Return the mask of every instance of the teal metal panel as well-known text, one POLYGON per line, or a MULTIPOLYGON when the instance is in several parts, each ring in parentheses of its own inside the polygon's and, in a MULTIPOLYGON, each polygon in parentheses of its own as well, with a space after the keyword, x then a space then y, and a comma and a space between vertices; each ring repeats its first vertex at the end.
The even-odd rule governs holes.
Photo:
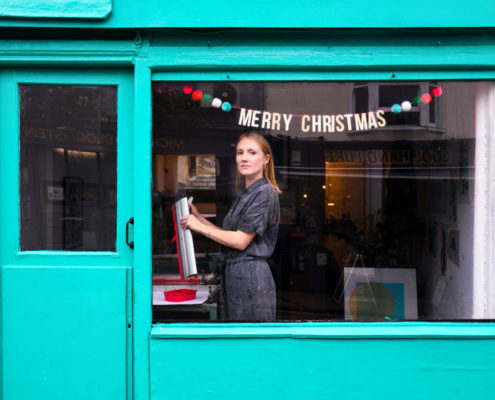
MULTIPOLYGON (((469 27, 493 27, 495 23, 493 16, 495 12, 495 2, 482 0, 472 0, 467 7, 465 0, 418 0, 414 2, 372 2, 368 0, 308 0, 303 3, 297 0, 273 1, 254 0, 247 2, 235 2, 224 0, 209 2, 198 0, 187 1, 175 0, 164 1, 160 0, 114 0, 111 15, 105 21, 59 21, 55 20, 39 21, 32 21, 24 19, 2 21, 0 26, 61 27, 145 28, 325 28, 376 28, 469 27)), ((69 6, 73 4, 76 11, 85 5, 83 0, 68 3, 67 12, 73 12, 69 6)), ((101 4, 106 0, 93 0, 89 4, 101 4)), ((37 12, 23 9, 32 17, 37 12)), ((22 4, 24 0, 16 0, 14 4, 22 4)), ((42 0, 32 0, 27 4, 31 4, 42 0)), ((66 0, 58 0, 59 5, 66 0)))
MULTIPOLYGON (((76 42, 62 38, 58 40, 0 40, 0 63, 6 67, 19 66, 30 68, 34 65, 55 68, 59 68, 63 66, 75 66, 80 68, 89 65, 93 68, 103 65, 107 68, 111 66, 117 68, 122 67, 133 68, 133 59, 137 52, 137 47, 134 41, 130 40, 92 40, 80 40, 76 42)), ((92 77, 99 79, 97 74, 92 77)))
MULTIPOLYGON (((3 140, 5 135, 0 134, 0 199, 4 199, 5 195, 3 181, 3 175, 2 171, 6 168, 4 163, 6 162, 2 149, 4 146, 3 140)), ((0 273, 0 354, 3 354, 3 283, 2 274, 0 273)), ((4 390, 3 377, 3 357, 0 356, 0 398, 4 399, 3 388, 4 390)), ((2 71, 0 71, 0 94, 4 89, 4 83, 2 71)), ((4 242, 5 229, 2 229, 0 224, 0 243, 4 242)), ((0 272, 3 265, 3 250, 0 244, 0 272)), ((5 104, 6 99, 2 96, 0 96, 0 110, 2 110, 5 104)), ((4 131, 1 121, 0 123, 0 132, 4 131)), ((0 210, 0 218, 3 216, 0 210)))
POLYGON ((195 398, 220 400, 227 399, 339 399, 347 400, 364 399, 479 399, 488 400, 493 398, 493 379, 495 372, 495 340, 413 339, 330 338, 324 339, 300 338, 241 338, 235 337, 213 339, 151 339, 151 400, 160 400, 172 398, 179 400, 195 398))
MULTIPOLYGON (((131 71, 85 69, 53 70, 13 69, 0 72, 0 109, 5 117, 0 120, 0 170, 2 205, 0 209, 0 249, 2 294, 0 306, 2 349, 2 355, 3 375, 3 398, 17 400, 32 398, 45 399, 132 398, 132 272, 133 252, 125 243, 125 223, 133 214, 133 84, 131 71), (117 85, 117 239, 115 252, 19 251, 19 108, 18 83, 73 85, 117 85)), ((60 66, 56 61, 50 60, 49 64, 60 66)), ((62 51, 67 60, 70 56, 62 51)))
POLYGON ((325 79, 325 74, 331 75, 330 79, 412 79, 408 73, 430 73, 435 75, 492 69, 495 64, 495 42, 492 36, 465 32, 449 33, 444 31, 426 32, 409 31, 391 32, 380 30, 365 34, 361 31, 345 32, 338 31, 324 32, 269 32, 244 31, 237 33, 221 33, 157 34, 152 37, 149 51, 150 63, 154 71, 174 73, 178 76, 199 69, 218 72, 216 79, 224 80, 255 79, 278 80, 292 79, 291 75, 299 74, 299 79, 325 79))
POLYGON ((0 216, 2 223, 0 226, 1 235, 0 251, 2 254, 2 264, 6 263, 10 253, 11 257, 17 250, 13 243, 12 237, 18 238, 19 195, 18 186, 19 168, 18 133, 19 129, 18 112, 18 95, 14 81, 14 76, 10 73, 3 72, 1 76, 2 80, 2 96, 0 96, 0 102, 5 118, 0 119, 1 143, 0 150, 1 154, 0 159, 2 163, 0 173, 2 176, 2 203, 0 209, 0 216))
POLYGON ((151 189, 152 185, 151 172, 152 131, 151 126, 151 71, 144 60, 140 60, 136 63, 135 74, 135 104, 134 169, 135 188, 134 195, 134 203, 140 206, 135 208, 135 228, 134 273, 133 294, 134 336, 133 349, 134 353, 133 362, 134 400, 149 400, 149 337, 151 324, 152 282, 152 268, 151 251, 152 247, 151 232, 151 202, 151 189))
POLYGON ((111 11, 112 7, 112 0, 27 0, 9 0, 0 4, 0 17, 42 18, 72 18, 99 19, 107 17, 111 11))
POLYGON ((4 365, 9 366, 4 371, 4 398, 8 400, 39 399, 126 399, 126 267, 103 268, 3 266, 3 323, 4 365))
POLYGON ((328 339, 460 339, 486 339, 495 340, 495 323, 481 322, 464 323, 442 322, 431 323, 425 322, 388 322, 384 323, 378 322, 371 323, 355 322, 315 322, 293 323, 265 323, 221 324, 217 323, 207 324, 158 324, 153 327, 151 334, 152 339, 186 339, 255 338, 328 339))
MULTIPOLYGON (((1 272, 0 274, 0 354, 3 354, 3 337, 4 333, 3 324, 3 280, 1 272)), ((3 374, 4 376, 3 369, 3 355, 0 358, 0 398, 5 399, 4 393, 3 374)), ((2 265, 1 260, 1 252, 0 255, 0 269, 2 265)), ((1 196, 1 190, 0 193, 1 196)))
MULTIPOLYGON (((231 32, 177 32, 145 33, 134 40, 116 41, 20 40, 16 41, 0 40, 0 65, 11 65, 54 67, 64 66, 71 67, 84 65, 103 66, 133 65, 139 59, 156 74, 160 72, 174 73, 175 79, 183 79, 184 75, 199 71, 217 72, 213 79, 230 80, 262 79, 271 80, 302 79, 416 79, 429 77, 433 79, 442 77, 464 79, 475 70, 480 78, 495 67, 495 36, 486 31, 395 31, 375 30, 370 32, 356 31, 264 31, 243 30, 231 32)), ((202 73, 196 73, 197 79, 201 79, 202 73)), ((85 76, 90 77, 92 72, 86 71, 85 76)), ((93 79, 100 74, 93 74, 93 79)))

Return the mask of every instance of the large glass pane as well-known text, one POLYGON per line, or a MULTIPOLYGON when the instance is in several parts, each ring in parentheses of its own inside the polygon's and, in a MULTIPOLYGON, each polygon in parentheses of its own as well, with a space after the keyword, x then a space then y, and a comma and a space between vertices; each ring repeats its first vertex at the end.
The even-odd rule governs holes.
POLYGON ((27 85, 19 85, 20 101, 20 144, 21 156, 20 163, 21 233, 20 244, 21 250, 77 250, 82 251, 115 250, 116 220, 116 150, 117 130, 116 87, 107 86, 27 85))
MULTIPOLYGON (((243 290, 243 285, 253 285, 253 279, 245 276, 249 263, 242 264, 238 289, 222 284, 229 254, 207 230, 193 235, 198 276, 181 277, 177 253, 176 234, 172 206, 180 197, 191 197, 202 217, 220 227, 240 192, 236 190, 236 141, 245 130, 254 130, 266 138, 273 152, 276 179, 282 192, 279 197, 280 215, 276 248, 267 261, 277 290, 275 320, 416 320, 475 319, 484 303, 478 299, 492 299, 493 293, 480 293, 473 282, 484 273, 482 264, 474 262, 473 245, 479 229, 475 222, 474 188, 488 184, 483 177, 484 164, 475 165, 476 138, 483 137, 492 114, 486 104, 495 87, 491 82, 445 82, 409 82, 396 85, 377 82, 259 82, 255 83, 175 82, 155 82, 153 86, 153 287, 154 321, 211 319, 234 320, 223 309, 230 306, 222 300, 225 291, 243 290), (197 290, 196 304, 165 302, 164 293, 176 289, 197 290)), ((253 297, 263 295, 253 289, 253 297)))

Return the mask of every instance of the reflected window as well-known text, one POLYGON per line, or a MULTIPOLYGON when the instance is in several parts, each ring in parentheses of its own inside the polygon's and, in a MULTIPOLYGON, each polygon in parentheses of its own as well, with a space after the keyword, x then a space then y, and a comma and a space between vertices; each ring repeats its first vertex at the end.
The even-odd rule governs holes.
POLYGON ((116 225, 116 160, 117 120, 116 87, 108 86, 28 85, 19 85, 20 101, 20 161, 21 233, 20 244, 21 250, 48 250, 115 251, 116 225))
POLYGON ((384 83, 371 82, 369 83, 359 83, 354 85, 353 92, 353 105, 355 113, 367 112, 370 110, 376 110, 380 109, 384 110, 387 121, 386 130, 396 129, 411 130, 423 129, 428 126, 431 129, 440 129, 440 114, 442 97, 438 96, 433 102, 422 98, 422 94, 430 94, 434 87, 434 83, 421 82, 395 83, 384 83), (397 112, 390 107, 394 105, 405 108, 404 112, 397 112))

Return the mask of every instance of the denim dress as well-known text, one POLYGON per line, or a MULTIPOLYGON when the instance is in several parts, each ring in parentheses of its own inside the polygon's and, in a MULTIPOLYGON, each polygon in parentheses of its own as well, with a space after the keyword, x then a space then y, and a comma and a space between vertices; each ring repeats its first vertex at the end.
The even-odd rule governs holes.
POLYGON ((267 260, 273 253, 277 240, 280 211, 278 194, 265 178, 261 178, 242 191, 234 201, 223 222, 222 228, 226 230, 235 231, 239 230, 248 233, 256 232, 256 236, 248 247, 242 251, 224 246, 220 247, 224 258, 224 272, 222 281, 221 300, 221 316, 227 320, 260 321, 270 321, 275 320, 276 299, 276 292, 274 280, 268 265, 267 260))

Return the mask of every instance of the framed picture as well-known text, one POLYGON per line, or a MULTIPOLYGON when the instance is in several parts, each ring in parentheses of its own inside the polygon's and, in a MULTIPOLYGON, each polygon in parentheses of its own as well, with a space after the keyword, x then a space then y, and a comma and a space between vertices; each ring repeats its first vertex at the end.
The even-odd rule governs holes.
POLYGON ((344 274, 345 320, 352 320, 414 320, 418 318, 417 309, 416 278, 416 270, 407 268, 344 268, 344 274))

